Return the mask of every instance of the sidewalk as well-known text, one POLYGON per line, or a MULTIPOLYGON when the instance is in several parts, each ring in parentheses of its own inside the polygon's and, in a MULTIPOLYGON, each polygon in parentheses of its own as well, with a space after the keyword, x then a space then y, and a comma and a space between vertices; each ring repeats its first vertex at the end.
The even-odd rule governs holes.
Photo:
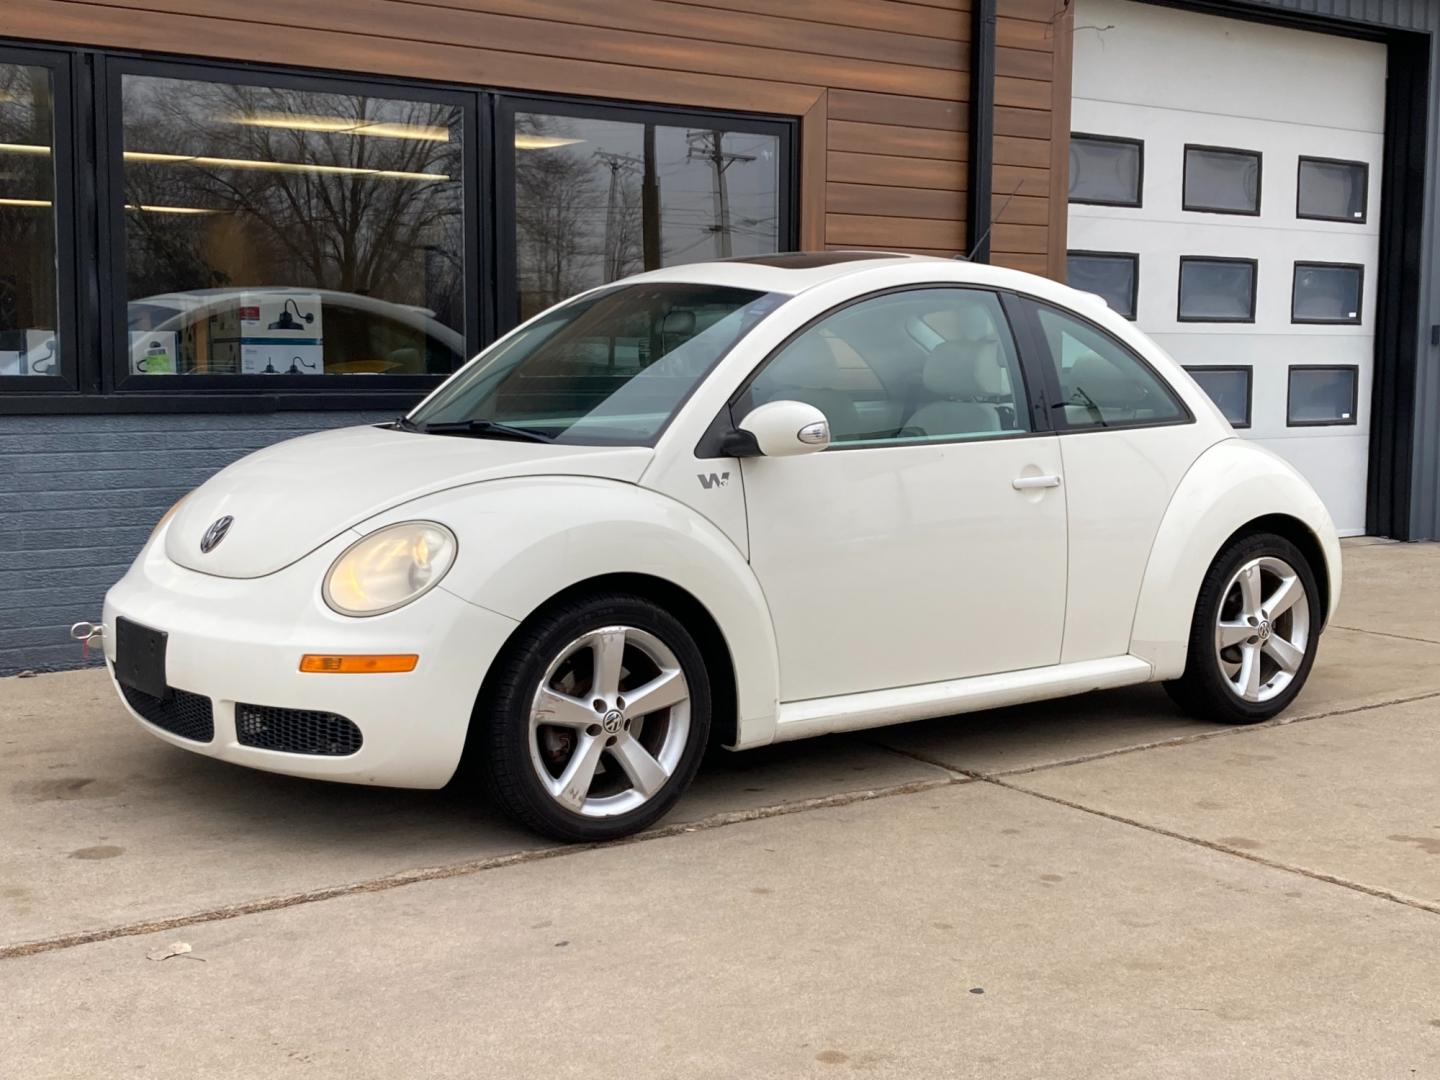
POLYGON ((261 1076, 307 1065, 314 1076, 958 1076, 1019 1077, 1440 1076, 1440 546, 1347 543, 1346 597, 1305 694, 1280 723, 1241 730, 1198 725, 1176 715, 1155 687, 718 757, 658 835, 597 850, 549 849, 456 793, 408 793, 312 784, 243 771, 176 751, 132 730, 93 671, 0 683, 0 1059, 18 1076, 261 1076), (179 940, 194 952, 157 962, 146 955, 179 940))

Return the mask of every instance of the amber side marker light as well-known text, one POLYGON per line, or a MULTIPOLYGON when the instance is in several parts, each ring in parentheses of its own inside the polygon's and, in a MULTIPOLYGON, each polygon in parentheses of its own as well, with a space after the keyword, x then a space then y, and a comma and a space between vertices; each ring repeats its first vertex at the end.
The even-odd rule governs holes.
POLYGON ((358 655, 304 654, 301 659, 299 667, 300 672, 353 674, 370 673, 401 673, 413 671, 419 662, 417 654, 358 655))

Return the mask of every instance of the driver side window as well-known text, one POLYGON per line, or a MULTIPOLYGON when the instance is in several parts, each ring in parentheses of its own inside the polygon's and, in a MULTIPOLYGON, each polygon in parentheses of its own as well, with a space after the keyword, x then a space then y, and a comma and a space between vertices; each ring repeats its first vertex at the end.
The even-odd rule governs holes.
POLYGON ((824 413, 830 425, 832 446, 867 446, 963 440, 1025 433, 1030 430, 1028 405, 1013 338, 997 295, 989 292, 962 288, 924 288, 884 294, 846 306, 813 324, 773 356, 748 391, 754 406, 781 399, 808 402, 824 413))

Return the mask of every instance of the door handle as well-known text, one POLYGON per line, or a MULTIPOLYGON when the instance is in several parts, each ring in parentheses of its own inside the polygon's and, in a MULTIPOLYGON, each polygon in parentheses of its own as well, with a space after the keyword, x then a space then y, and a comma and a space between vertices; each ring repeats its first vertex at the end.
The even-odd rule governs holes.
POLYGON ((1062 479, 1057 475, 1039 475, 1037 476, 1026 476, 1018 477, 1012 480, 1012 487, 1018 491, 1059 487, 1062 479))

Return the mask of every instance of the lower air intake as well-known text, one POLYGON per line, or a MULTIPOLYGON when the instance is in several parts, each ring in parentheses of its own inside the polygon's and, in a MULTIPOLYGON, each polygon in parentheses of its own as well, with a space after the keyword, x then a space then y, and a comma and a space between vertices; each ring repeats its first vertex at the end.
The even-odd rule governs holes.
POLYGON ((347 756, 355 753, 362 747, 363 739, 359 728, 347 718, 328 712, 282 708, 237 702, 235 709, 235 723, 239 744, 257 748, 291 753, 325 756, 347 756))
POLYGON ((212 742, 214 736, 212 702, 208 697, 172 688, 167 698, 157 698, 121 683, 121 690, 130 706, 149 723, 176 736, 202 743, 212 742))

